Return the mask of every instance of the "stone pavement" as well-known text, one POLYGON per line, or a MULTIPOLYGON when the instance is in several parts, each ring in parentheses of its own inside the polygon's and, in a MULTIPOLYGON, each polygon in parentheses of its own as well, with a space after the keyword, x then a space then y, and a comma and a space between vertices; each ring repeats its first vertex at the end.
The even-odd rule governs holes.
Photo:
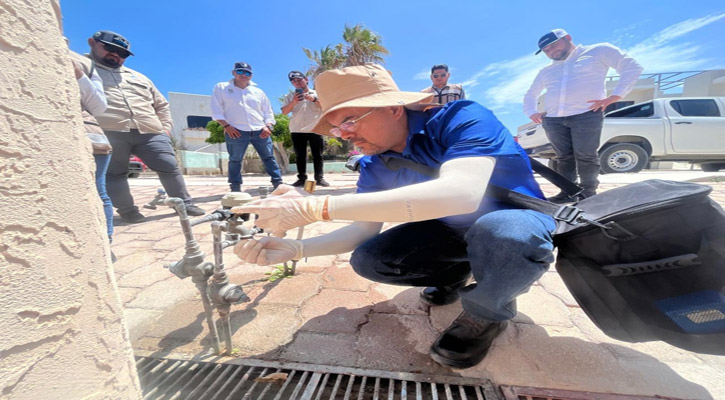
MULTIPOLYGON (((632 344, 608 338, 592 323, 578 306, 552 267, 518 302, 519 313, 511 327, 498 339, 487 358, 478 366, 465 370, 450 369, 432 362, 428 354, 430 346, 437 336, 461 311, 460 304, 430 308, 418 301, 418 289, 378 284, 356 276, 348 263, 350 254, 312 258, 299 262, 296 276, 272 282, 265 280, 272 268, 247 265, 226 249, 225 262, 232 282, 241 284, 252 301, 233 306, 231 316, 236 357, 394 371, 487 378, 498 384, 503 384, 625 394, 656 395, 698 399, 725 399, 725 357, 694 354, 659 342, 632 344)), ((114 268, 134 349, 159 355, 182 354, 188 357, 208 354, 212 348, 199 295, 190 279, 180 280, 162 266, 179 260, 184 252, 184 241, 176 214, 162 205, 156 211, 142 210, 149 220, 143 224, 126 225, 117 217, 113 249, 118 258, 114 268)), ((714 187, 713 198, 725 205, 725 173, 706 174, 699 171, 648 171, 637 174, 602 176, 602 191, 633 181, 652 178, 702 181, 714 187)), ((224 177, 187 177, 187 183, 197 205, 209 211, 215 210, 227 188, 224 177)), ((132 191, 139 206, 151 200, 160 185, 152 174, 131 181, 132 191)), ((331 188, 319 188, 318 193, 348 193, 353 191, 357 174, 327 174, 331 188)), ((194 233, 209 261, 213 261, 210 226, 201 225, 194 228, 194 233)), ((315 223, 306 228, 306 237, 328 232, 344 226, 346 222, 315 223)), ((245 176, 245 186, 254 196, 257 186, 270 184, 267 176, 245 176)), ((541 185, 548 196, 557 192, 552 185, 545 183, 541 185)), ((284 181, 293 182, 294 176, 286 176, 284 181)))

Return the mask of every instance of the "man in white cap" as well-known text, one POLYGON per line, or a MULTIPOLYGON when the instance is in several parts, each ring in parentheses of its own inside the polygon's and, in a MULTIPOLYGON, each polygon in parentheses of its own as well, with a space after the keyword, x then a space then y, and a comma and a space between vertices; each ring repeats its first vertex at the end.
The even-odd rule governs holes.
POLYGON ((515 299, 543 274, 553 260, 552 230, 556 229, 553 218, 534 211, 517 209, 485 196, 488 183, 540 198, 544 196, 533 177, 527 156, 491 111, 472 101, 457 101, 445 107, 425 108, 432 101, 431 94, 400 91, 389 73, 381 66, 369 64, 324 72, 317 77, 316 86, 322 109, 322 117, 313 130, 318 133, 337 136, 350 141, 368 156, 362 159, 357 194, 314 196, 289 186, 281 186, 271 197, 232 210, 259 214, 256 224, 277 236, 250 240, 236 246, 235 253, 247 262, 267 265, 314 256, 336 254, 354 250, 350 263, 358 274, 372 280, 391 284, 428 287, 421 292, 422 301, 432 305, 450 304, 460 298, 464 311, 440 336, 431 347, 431 355, 435 361, 451 367, 466 368, 476 365, 484 358, 493 342, 516 313, 515 299), (303 240, 291 240, 280 238, 288 230, 314 221, 353 220, 352 224, 328 234, 303 240), (403 222, 397 226, 381 233, 383 222, 403 222))
MULTIPOLYGON (((541 123, 556 153, 557 171, 571 181, 576 181, 579 175, 579 183, 584 189, 579 197, 584 198, 595 194, 599 183, 598 176, 600 167, 598 153, 603 122, 603 114, 607 107, 625 97, 633 88, 643 69, 635 60, 610 43, 603 43, 587 46, 573 44, 571 36, 562 29, 555 29, 540 37, 538 44, 539 49, 535 54, 543 51, 553 62, 539 72, 524 98, 524 112, 534 123, 541 123), (620 76, 617 85, 610 96, 606 96, 605 79, 610 68, 614 68, 620 76), (544 89, 543 112, 537 111, 537 98, 544 89)), ((578 200, 562 192, 549 199, 554 202, 569 202, 578 200)))

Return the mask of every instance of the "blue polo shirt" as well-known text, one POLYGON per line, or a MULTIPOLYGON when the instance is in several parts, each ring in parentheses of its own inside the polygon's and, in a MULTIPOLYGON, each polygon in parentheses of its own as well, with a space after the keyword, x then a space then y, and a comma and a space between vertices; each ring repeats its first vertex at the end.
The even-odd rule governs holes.
MULTIPOLYGON (((443 107, 431 109, 424 112, 407 110, 409 133, 406 146, 402 153, 388 151, 379 155, 363 157, 360 162, 360 175, 357 185, 357 193, 364 193, 382 191, 428 181, 435 178, 406 167, 393 171, 383 163, 381 157, 405 158, 437 170, 445 162, 456 158, 488 156, 497 159, 490 183, 518 192, 543 199, 544 196, 534 178, 528 157, 509 132, 490 110, 472 101, 462 100, 449 103, 443 107)), ((517 207, 485 197, 475 213, 445 217, 440 220, 454 228, 468 228, 482 215, 492 211, 517 207)))

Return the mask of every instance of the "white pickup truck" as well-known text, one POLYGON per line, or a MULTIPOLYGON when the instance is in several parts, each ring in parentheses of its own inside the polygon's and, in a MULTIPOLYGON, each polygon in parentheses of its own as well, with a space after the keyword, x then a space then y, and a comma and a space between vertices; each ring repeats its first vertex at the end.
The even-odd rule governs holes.
MULTIPOLYGON (((650 161, 683 161, 700 164, 703 171, 717 171, 725 168, 725 97, 675 98, 660 98, 633 105, 610 112, 605 115, 599 151, 602 173, 637 172, 647 167, 650 161)), ((555 155, 542 127, 538 124, 531 123, 520 126, 517 135, 519 143, 531 156, 552 159, 555 155)))

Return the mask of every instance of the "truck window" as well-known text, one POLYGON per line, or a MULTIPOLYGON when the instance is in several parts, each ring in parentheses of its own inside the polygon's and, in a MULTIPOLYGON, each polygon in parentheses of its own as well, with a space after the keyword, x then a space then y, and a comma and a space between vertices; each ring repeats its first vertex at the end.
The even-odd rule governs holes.
POLYGON ((670 102, 673 109, 678 113, 683 116, 720 117, 720 112, 714 100, 710 99, 697 99, 695 100, 674 100, 670 102))
POLYGON ((641 118, 652 117, 654 114, 653 102, 649 102, 645 103, 620 110, 612 112, 606 115, 607 118, 641 118))

